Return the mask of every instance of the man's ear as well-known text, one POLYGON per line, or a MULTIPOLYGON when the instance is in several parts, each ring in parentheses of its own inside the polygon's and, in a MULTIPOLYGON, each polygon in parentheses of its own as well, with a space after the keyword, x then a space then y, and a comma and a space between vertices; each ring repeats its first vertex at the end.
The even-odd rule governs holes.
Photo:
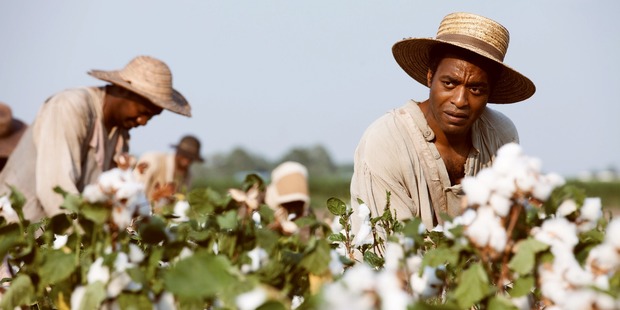
POLYGON ((430 89, 431 85, 432 79, 433 74, 431 70, 429 69, 427 72, 427 85, 430 89))

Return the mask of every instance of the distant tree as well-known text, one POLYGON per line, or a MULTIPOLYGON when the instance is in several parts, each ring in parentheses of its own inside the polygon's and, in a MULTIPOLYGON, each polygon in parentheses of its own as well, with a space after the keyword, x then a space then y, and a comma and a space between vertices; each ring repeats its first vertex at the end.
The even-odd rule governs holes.
POLYGON ((268 171, 272 168, 272 164, 259 155, 253 154, 240 147, 237 147, 227 154, 214 154, 209 160, 208 171, 206 172, 212 176, 225 177, 232 177, 240 172, 259 171, 268 171))
POLYGON ((279 162, 280 163, 287 161, 296 161, 306 166, 310 175, 313 176, 324 176, 333 174, 337 169, 337 167, 331 158, 331 157, 325 147, 321 145, 316 145, 308 148, 300 147, 294 148, 282 157, 279 162))

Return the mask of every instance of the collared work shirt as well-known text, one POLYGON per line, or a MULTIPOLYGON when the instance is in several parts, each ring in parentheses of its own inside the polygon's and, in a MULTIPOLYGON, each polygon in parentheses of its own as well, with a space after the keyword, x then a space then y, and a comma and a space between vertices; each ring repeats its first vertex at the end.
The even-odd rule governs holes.
POLYGON ((52 190, 57 186, 70 193, 76 194, 82 192, 85 186, 96 181, 101 172, 114 167, 113 159, 115 155, 128 151, 128 142, 129 136, 127 130, 116 127, 108 132, 103 123, 103 108, 105 92, 102 88, 90 87, 62 91, 51 97, 42 105, 33 124, 27 129, 18 145, 10 157, 0 176, 0 194, 7 194, 10 190, 7 185, 12 185, 25 196, 24 214, 26 218, 35 221, 46 216, 52 216, 61 212, 62 196, 52 190))
MULTIPOLYGON (((428 229, 444 222, 439 215, 443 213, 453 216, 460 214, 462 209, 462 188, 460 184, 452 185, 445 165, 434 143, 435 135, 429 126, 416 101, 409 101, 406 105, 391 111, 377 120, 366 130, 356 149, 354 160, 354 172, 351 183, 351 203, 354 211, 358 206, 357 199, 361 199, 371 210, 371 216, 375 217, 383 213, 386 205, 387 192, 391 192, 390 201, 390 210, 400 220, 419 216, 428 229)), ((518 133, 512 121, 502 114, 487 107, 472 127, 472 147, 465 164, 465 176, 475 176, 480 170, 491 165, 498 149, 503 145, 510 142, 518 142, 518 133)), ((359 219, 354 215, 352 219, 354 232, 359 226, 359 219)))

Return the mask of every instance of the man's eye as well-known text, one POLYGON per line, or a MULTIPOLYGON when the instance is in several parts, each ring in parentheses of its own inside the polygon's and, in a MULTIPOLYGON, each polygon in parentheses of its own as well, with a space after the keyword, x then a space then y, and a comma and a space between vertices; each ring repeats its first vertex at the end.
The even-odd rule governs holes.
POLYGON ((451 81, 444 81, 443 83, 445 87, 451 88, 455 86, 454 85, 451 81))

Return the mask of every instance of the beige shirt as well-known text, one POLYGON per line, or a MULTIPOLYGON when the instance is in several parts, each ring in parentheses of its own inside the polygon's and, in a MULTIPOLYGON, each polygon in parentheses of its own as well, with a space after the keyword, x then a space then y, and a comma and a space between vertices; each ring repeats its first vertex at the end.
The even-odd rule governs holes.
POLYGON ((96 181, 100 173, 113 167, 113 156, 128 151, 129 133, 124 129, 114 128, 108 133, 103 123, 103 107, 105 92, 102 88, 90 87, 62 91, 49 98, 41 107, 33 123, 24 134, 20 142, 10 157, 0 176, 0 194, 11 192, 7 185, 12 185, 25 196, 24 214, 26 218, 35 221, 46 216, 52 216, 61 212, 60 206, 64 199, 52 189, 57 186, 68 192, 76 194, 81 192, 85 186, 96 181))
MULTIPOLYGON (((453 216, 460 214, 461 208, 462 188, 460 184, 452 186, 444 163, 433 141, 435 137, 417 103, 410 100, 407 104, 384 115, 369 126, 359 143, 354 156, 354 172, 351 183, 351 203, 354 211, 358 205, 357 199, 361 199, 369 208, 373 217, 382 214, 386 205, 387 191, 391 192, 390 207, 399 220, 415 217, 420 217, 428 229, 444 222, 439 215, 443 213, 453 216)), ((509 142, 518 142, 518 133, 512 121, 502 114, 487 107, 472 127, 472 141, 473 147, 465 163, 465 175, 474 176, 482 169, 491 165, 498 148, 509 142)), ((358 217, 354 215, 352 218, 354 233, 360 225, 358 217)))
POLYGON ((186 177, 175 175, 175 156, 176 155, 158 152, 147 152, 140 157, 134 170, 134 174, 138 180, 144 183, 146 194, 149 200, 153 201, 153 194, 157 185, 162 186, 169 183, 174 183, 177 188, 177 192, 183 191, 183 187, 188 188, 189 186, 190 175, 189 170, 185 176, 186 177), (147 164, 141 170, 140 166, 143 164, 147 164))

